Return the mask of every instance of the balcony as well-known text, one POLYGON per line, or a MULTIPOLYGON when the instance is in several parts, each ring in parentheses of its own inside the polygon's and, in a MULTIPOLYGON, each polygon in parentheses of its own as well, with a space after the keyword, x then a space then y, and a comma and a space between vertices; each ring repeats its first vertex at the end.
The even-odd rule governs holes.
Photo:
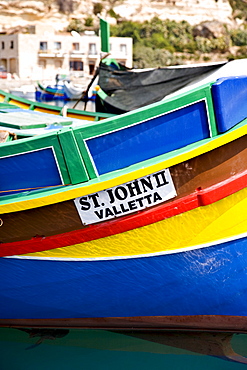
POLYGON ((100 54, 96 52, 92 51, 89 50, 88 55, 88 57, 94 59, 92 58, 97 59, 100 55, 100 54))
POLYGON ((39 57, 52 58, 64 58, 66 54, 67 53, 61 52, 63 51, 53 50, 40 50, 38 51, 38 55, 39 57))
POLYGON ((55 52, 47 49, 48 50, 39 50, 38 53, 39 57, 55 57, 55 52))
POLYGON ((70 52, 70 58, 83 58, 85 55, 84 51, 78 50, 73 50, 71 51, 70 52))

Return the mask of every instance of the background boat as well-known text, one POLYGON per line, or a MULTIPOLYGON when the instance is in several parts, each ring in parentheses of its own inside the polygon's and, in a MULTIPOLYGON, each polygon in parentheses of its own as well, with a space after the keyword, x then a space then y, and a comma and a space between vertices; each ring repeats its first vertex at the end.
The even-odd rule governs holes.
POLYGON ((47 132, 57 131, 64 126, 68 127, 81 125, 82 123, 86 124, 91 121, 96 122, 102 119, 108 118, 112 115, 81 110, 77 109, 69 108, 65 106, 56 106, 49 104, 29 100, 6 92, 0 89, 0 130, 6 130, 16 134, 19 137, 38 135, 47 132))
POLYGON ((84 87, 75 85, 72 82, 64 81, 60 84, 43 86, 39 81, 37 84, 36 90, 35 97, 37 101, 47 101, 47 102, 55 100, 60 100, 64 101, 73 100, 79 100, 83 101, 90 100, 94 100, 95 98, 95 94, 93 91, 88 97, 84 97, 84 94, 87 88, 87 86, 84 87))
POLYGON ((69 100, 69 98, 65 93, 63 85, 47 85, 45 86, 43 85, 39 82, 37 82, 36 92, 35 97, 37 101, 43 101, 62 100, 69 100))

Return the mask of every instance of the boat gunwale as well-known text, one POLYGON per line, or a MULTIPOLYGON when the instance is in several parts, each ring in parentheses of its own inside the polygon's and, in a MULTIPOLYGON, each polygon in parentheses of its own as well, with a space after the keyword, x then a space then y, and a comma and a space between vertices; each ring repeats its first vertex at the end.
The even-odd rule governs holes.
POLYGON ((161 155, 144 161, 139 162, 128 167, 105 174, 99 176, 82 183, 72 185, 60 186, 53 188, 46 188, 36 191, 22 193, 12 196, 8 199, 9 195, 0 197, 0 213, 6 213, 35 208, 68 200, 93 193, 125 183, 161 170, 175 165, 215 149, 239 138, 247 134, 247 118, 241 122, 227 132, 211 138, 204 139, 200 141, 170 152, 161 155))
MULTIPOLYGON (((4 91, 0 89, 0 103, 7 103, 12 104, 18 106, 24 109, 31 110, 45 109, 45 110, 49 111, 49 113, 53 112, 53 114, 62 115, 62 111, 63 107, 61 107, 50 105, 46 103, 39 102, 33 101, 20 97, 14 95, 10 93, 4 91), (23 106, 24 105, 26 105, 26 108, 23 106), (4 100, 1 100, 1 96, 2 98, 4 100), (18 104, 23 104, 20 106, 18 104)), ((111 114, 98 112, 92 112, 81 110, 71 108, 67 108, 67 114, 69 118, 69 114, 76 114, 77 116, 94 117, 94 119, 106 118, 110 118, 115 115, 111 114)))

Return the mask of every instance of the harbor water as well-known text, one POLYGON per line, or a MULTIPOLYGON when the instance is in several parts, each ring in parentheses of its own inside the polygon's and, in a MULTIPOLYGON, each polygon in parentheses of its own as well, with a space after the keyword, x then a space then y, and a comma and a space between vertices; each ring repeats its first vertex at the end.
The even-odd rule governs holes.
MULTIPOLYGON (((208 355, 201 354, 183 349, 178 347, 161 344, 137 338, 127 334, 101 330, 81 330, 77 329, 69 330, 66 329, 54 331, 48 329, 44 331, 24 329, 0 328, 0 370, 69 370, 73 369, 98 370, 162 370, 166 369, 173 370, 236 370, 247 369, 246 364, 229 361, 226 359, 208 355)), ((232 347, 239 355, 247 356, 247 334, 233 334, 231 341, 232 347)), ((179 332, 175 334, 179 337, 179 332)), ((166 334, 162 334, 165 338, 166 334)))

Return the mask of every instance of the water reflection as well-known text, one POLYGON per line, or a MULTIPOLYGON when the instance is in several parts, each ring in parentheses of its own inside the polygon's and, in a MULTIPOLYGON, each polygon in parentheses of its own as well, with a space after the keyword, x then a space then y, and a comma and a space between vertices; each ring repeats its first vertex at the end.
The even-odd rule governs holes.
MULTIPOLYGON (((166 369, 171 370, 207 370, 224 370, 235 370, 247 369, 245 364, 229 361, 223 358, 214 357, 216 351, 218 356, 222 349, 219 343, 230 334, 221 334, 221 339, 218 343, 218 348, 211 343, 216 343, 214 334, 208 342, 201 341, 198 336, 193 338, 193 333, 186 337, 185 333, 174 332, 166 333, 153 332, 153 337, 140 332, 137 338, 134 332, 116 332, 96 330, 63 329, 51 330, 39 330, 0 328, 0 347, 1 351, 0 370, 26 370, 30 369, 41 370, 57 369, 61 370, 74 369, 126 370, 149 369, 162 370, 166 369), (209 355, 188 350, 188 343, 194 341, 194 348, 201 348, 202 352, 211 351, 209 355), (179 346, 175 345, 180 342, 179 346)), ((232 334, 231 345, 234 351, 243 356, 247 356, 247 334, 232 334)), ((202 333, 204 337, 206 333, 202 333)))

